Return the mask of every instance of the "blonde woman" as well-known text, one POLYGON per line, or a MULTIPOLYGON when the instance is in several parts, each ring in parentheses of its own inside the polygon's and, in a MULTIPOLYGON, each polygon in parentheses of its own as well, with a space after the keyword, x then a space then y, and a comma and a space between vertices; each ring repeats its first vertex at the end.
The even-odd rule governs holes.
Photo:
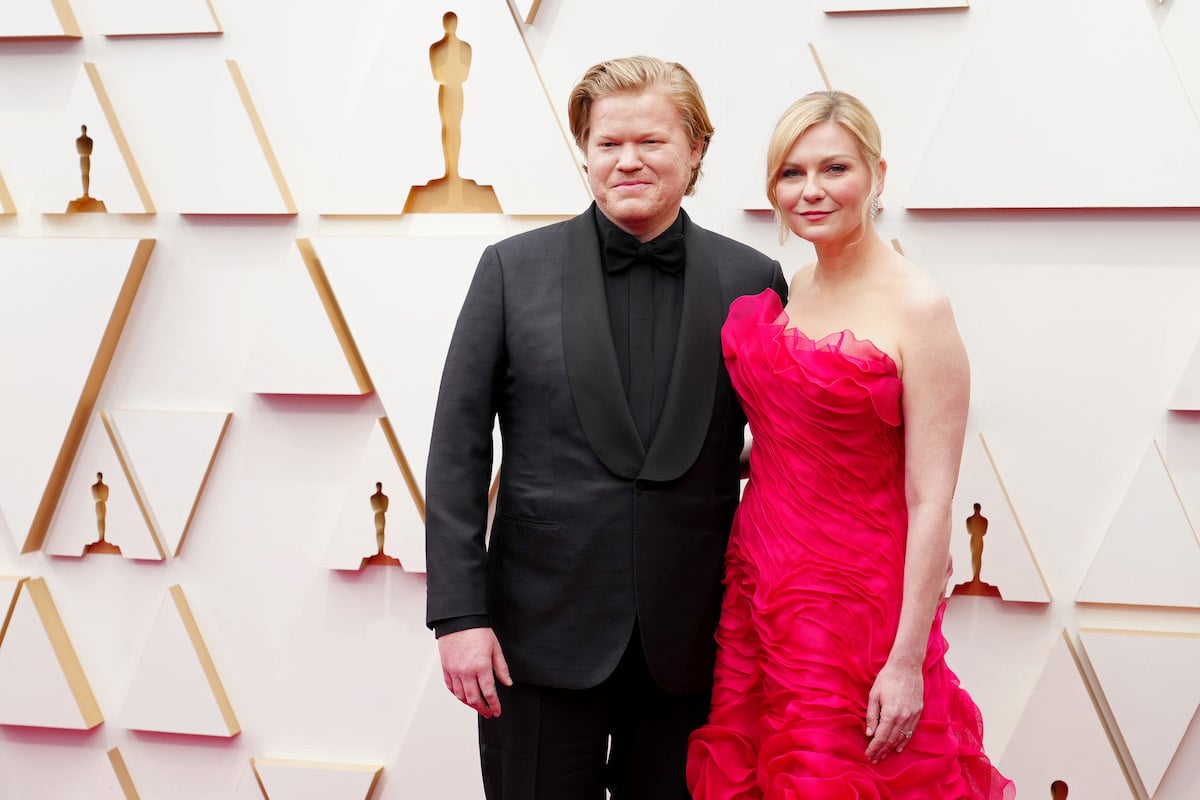
POLYGON ((1007 799, 1015 795, 1011 783, 998 774, 982 751, 982 724, 978 710, 945 663, 941 621, 954 489, 963 442, 969 395, 969 364, 947 297, 932 279, 879 237, 872 223, 886 176, 877 124, 861 102, 843 92, 817 92, 800 99, 782 115, 769 145, 767 192, 783 226, 813 244, 818 259, 795 272, 786 308, 772 291, 734 300, 722 333, 725 363, 749 420, 753 440, 748 485, 737 512, 728 551, 712 710, 707 725, 691 736, 687 781, 695 800, 746 798, 1007 799))

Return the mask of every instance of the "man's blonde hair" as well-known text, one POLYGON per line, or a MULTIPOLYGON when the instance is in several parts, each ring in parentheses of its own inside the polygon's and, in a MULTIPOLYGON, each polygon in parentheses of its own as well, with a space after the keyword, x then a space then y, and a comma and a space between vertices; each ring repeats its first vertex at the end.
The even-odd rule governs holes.
MULTIPOLYGON (((577 83, 570 94, 568 104, 569 126, 577 145, 586 153, 587 140, 590 133, 590 115, 593 103, 598 99, 619 94, 637 94, 657 90, 665 92, 679 112, 682 124, 690 144, 701 146, 701 163, 706 152, 714 130, 698 84, 688 70, 680 64, 646 56, 632 56, 605 61, 592 66, 577 83)), ((701 171, 700 164, 692 172, 685 194, 692 194, 701 171)))

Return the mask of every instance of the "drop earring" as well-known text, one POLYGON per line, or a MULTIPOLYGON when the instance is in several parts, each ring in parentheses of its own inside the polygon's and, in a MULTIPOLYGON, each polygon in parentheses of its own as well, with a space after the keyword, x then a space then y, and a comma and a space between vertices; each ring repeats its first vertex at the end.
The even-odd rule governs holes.
POLYGON ((869 215, 873 221, 878 215, 880 207, 877 195, 873 195, 870 202, 869 215))

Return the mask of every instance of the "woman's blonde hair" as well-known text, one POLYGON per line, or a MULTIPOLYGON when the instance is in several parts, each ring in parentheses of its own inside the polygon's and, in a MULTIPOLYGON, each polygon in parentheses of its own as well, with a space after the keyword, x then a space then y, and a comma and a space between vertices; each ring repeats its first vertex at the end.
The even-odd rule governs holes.
POLYGON ((871 177, 871 190, 861 212, 864 230, 870 217, 871 200, 876 199, 879 187, 881 155, 881 136, 877 122, 871 113, 859 99, 845 92, 837 91, 819 91, 807 94, 792 104, 783 114, 775 126, 768 145, 766 176, 766 189, 768 198, 780 221, 782 242, 789 230, 784 222, 785 215, 778 202, 776 188, 783 163, 795 142, 812 126, 826 122, 833 122, 842 126, 857 140, 861 154, 870 169, 871 177))

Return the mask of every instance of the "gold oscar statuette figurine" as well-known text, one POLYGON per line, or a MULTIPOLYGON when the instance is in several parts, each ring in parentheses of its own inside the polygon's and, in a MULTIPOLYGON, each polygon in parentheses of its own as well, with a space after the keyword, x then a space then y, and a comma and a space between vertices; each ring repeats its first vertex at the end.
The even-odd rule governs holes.
POLYGON ((79 162, 83 192, 81 196, 69 202, 67 208, 67 213, 80 213, 93 212, 106 213, 107 209, 102 201, 90 196, 90 179, 91 157, 93 149, 93 139, 87 135, 87 125, 81 125, 81 136, 76 138, 76 150, 79 157, 79 162))
POLYGON ((458 18, 452 11, 443 16, 444 36, 430 47, 429 58, 434 79, 439 85, 439 109, 442 125, 442 140, 445 171, 443 176, 424 185, 412 187, 404 208, 404 213, 503 213, 492 186, 478 184, 472 180, 461 177, 458 171, 462 137, 461 127, 464 103, 463 85, 467 79, 471 64, 471 46, 456 35, 458 18))
POLYGON ((953 590, 952 595, 969 595, 1002 598, 999 588, 982 580, 981 576, 984 541, 988 526, 988 519, 981 514, 981 503, 973 503, 973 514, 967 518, 965 523, 970 539, 971 555, 973 575, 972 580, 956 585, 953 590))
POLYGON ((103 482, 103 473, 97 471, 95 483, 91 485, 91 492, 94 504, 97 527, 99 538, 85 547, 85 555, 94 553, 105 554, 120 554, 120 548, 105 540, 106 530, 107 503, 109 496, 109 486, 103 482))
POLYGON ((362 560, 360 568, 367 566, 400 566, 401 564, 399 560, 385 554, 384 550, 385 540, 386 514, 389 503, 389 497, 382 492, 382 482, 375 482, 375 493, 370 496, 370 503, 373 513, 377 547, 377 552, 373 555, 362 560))

